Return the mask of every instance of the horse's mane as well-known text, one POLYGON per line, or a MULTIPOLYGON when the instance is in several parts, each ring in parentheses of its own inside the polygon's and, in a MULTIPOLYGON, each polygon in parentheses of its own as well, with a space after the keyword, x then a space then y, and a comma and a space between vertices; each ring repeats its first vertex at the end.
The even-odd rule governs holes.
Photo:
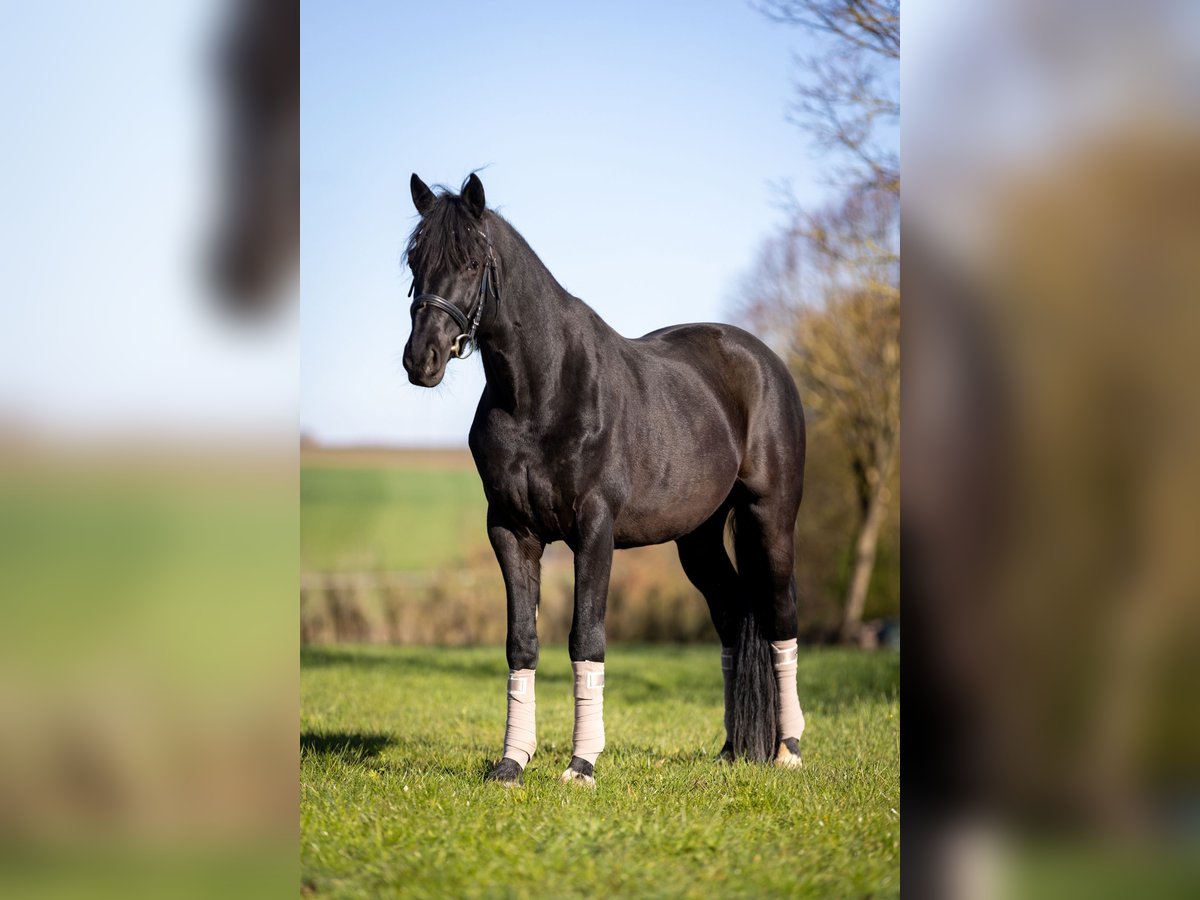
POLYGON ((472 258, 482 261, 486 246, 485 240, 480 231, 480 223, 472 216, 461 196, 443 185, 435 185, 436 199, 432 207, 423 216, 409 237, 403 255, 403 260, 407 262, 414 273, 419 273, 426 278, 436 272, 462 270, 472 258))

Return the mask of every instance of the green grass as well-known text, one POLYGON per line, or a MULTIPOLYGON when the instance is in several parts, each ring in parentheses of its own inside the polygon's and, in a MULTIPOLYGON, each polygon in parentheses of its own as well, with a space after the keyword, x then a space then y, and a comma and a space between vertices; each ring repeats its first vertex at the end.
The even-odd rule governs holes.
POLYGON ((899 662, 897 654, 834 650, 802 651, 798 679, 807 720, 803 770, 789 771, 741 763, 729 767, 712 761, 721 739, 721 678, 716 647, 613 647, 607 656, 606 750, 598 761, 595 791, 557 781, 569 758, 572 708, 569 663, 563 647, 543 648, 538 673, 538 752, 525 774, 525 787, 509 790, 481 781, 488 762, 498 755, 503 733, 506 665, 502 649, 376 648, 305 649, 301 662, 301 866, 304 889, 328 896, 513 897, 678 896, 899 896, 899 662))
POLYGON ((304 467, 301 473, 301 561, 305 569, 326 571, 376 569, 416 571, 461 564, 472 551, 487 550, 485 497, 477 473, 472 469, 372 468, 304 467))

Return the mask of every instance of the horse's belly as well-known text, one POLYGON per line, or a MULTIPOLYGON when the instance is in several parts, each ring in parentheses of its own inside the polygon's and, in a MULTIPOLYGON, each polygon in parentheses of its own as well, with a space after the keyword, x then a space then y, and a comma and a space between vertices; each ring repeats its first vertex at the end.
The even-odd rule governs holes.
POLYGON ((665 480, 645 489, 633 491, 614 522, 614 541, 619 548, 662 543, 674 540, 693 531, 710 518, 730 494, 736 479, 736 465, 698 473, 690 473, 690 477, 665 480))

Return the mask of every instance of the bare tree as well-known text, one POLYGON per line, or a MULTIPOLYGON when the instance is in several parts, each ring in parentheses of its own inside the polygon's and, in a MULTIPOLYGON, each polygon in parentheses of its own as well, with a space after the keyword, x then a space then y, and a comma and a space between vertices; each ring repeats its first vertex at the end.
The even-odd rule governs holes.
POLYGON ((798 57, 800 76, 796 84, 797 98, 790 118, 807 131, 826 149, 841 151, 838 174, 847 185, 867 185, 899 194, 900 176, 894 131, 899 121, 898 63, 900 54, 899 0, 763 0, 758 9, 772 21, 806 29, 817 39, 818 50, 798 57))
POLYGON ((790 226, 764 246, 757 268, 743 286, 743 312, 750 324, 787 351, 789 362, 815 423, 842 445, 856 491, 853 560, 843 605, 841 636, 849 642, 859 635, 882 529, 895 500, 891 492, 899 450, 899 211, 900 177, 898 155, 900 25, 898 0, 758 0, 758 9, 772 21, 806 30, 812 39, 810 52, 798 57, 797 98, 789 116, 831 156, 833 181, 844 189, 842 200, 814 214, 795 208, 790 226))

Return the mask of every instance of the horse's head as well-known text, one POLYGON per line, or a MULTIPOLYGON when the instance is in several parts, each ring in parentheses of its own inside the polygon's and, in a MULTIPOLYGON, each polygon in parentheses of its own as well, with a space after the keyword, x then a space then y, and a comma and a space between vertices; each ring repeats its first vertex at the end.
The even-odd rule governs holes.
POLYGON ((431 388, 441 381, 450 358, 462 358, 474 351, 476 327, 488 294, 495 294, 494 261, 483 221, 486 208, 483 185, 475 174, 470 174, 459 195, 446 190, 436 194, 414 173, 410 183, 413 200, 421 218, 409 239, 405 254, 413 276, 412 332, 404 350, 403 364, 413 384, 431 388))

